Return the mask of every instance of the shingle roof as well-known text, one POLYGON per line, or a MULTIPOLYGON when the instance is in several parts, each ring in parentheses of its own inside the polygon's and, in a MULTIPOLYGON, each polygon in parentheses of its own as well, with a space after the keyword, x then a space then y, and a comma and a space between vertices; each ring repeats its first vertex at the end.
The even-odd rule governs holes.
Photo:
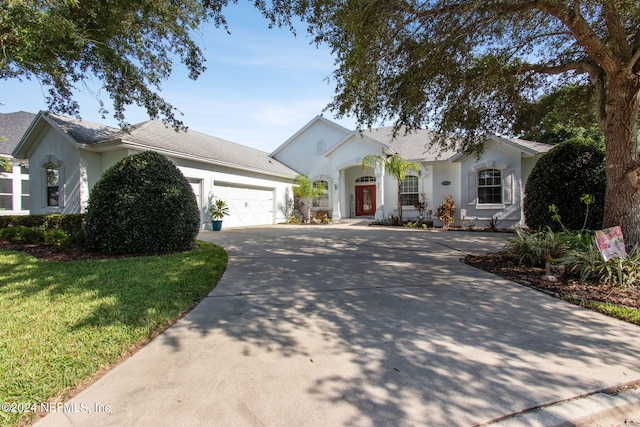
POLYGON ((61 129, 72 137, 76 141, 81 144, 91 145, 113 140, 124 131, 120 129, 107 126, 87 121, 72 118, 50 113, 46 113, 61 129))
MULTIPOLYGON (((404 159, 412 161, 421 161, 454 160, 464 155, 464 153, 452 150, 442 150, 438 144, 431 145, 431 142, 436 138, 437 134, 433 131, 422 129, 413 130, 407 133, 402 129, 397 132, 394 139, 394 127, 383 127, 381 128, 368 130, 363 132, 363 134, 380 142, 390 147, 404 159)), ((489 138, 510 146, 514 147, 525 153, 532 155, 545 153, 550 150, 554 146, 547 144, 515 138, 509 138, 501 136, 492 135, 489 138)))
POLYGON ((430 145, 436 136, 436 133, 430 130, 420 129, 413 130, 407 133, 401 128, 394 137, 394 127, 390 126, 362 131, 364 135, 376 140, 390 147, 404 159, 410 161, 427 161, 446 160, 457 153, 451 150, 442 150, 439 145, 430 145))
POLYGON ((17 112, 9 113, 0 113, 0 154, 4 154, 11 155, 12 152, 33 120, 36 115, 32 113, 21 111, 17 112))
POLYGON ((61 116, 49 114, 58 126, 80 143, 94 146, 103 143, 115 141, 138 145, 148 149, 157 149, 172 154, 192 157, 202 160, 244 169, 250 169, 280 176, 295 177, 298 173, 271 157, 265 152, 192 130, 178 131, 162 122, 151 120, 133 126, 127 130, 123 130, 61 116))
POLYGON ((533 141, 526 140, 517 138, 507 138, 500 136, 494 136, 495 139, 500 140, 513 146, 526 149, 536 153, 545 153, 550 150, 554 146, 549 144, 533 141))

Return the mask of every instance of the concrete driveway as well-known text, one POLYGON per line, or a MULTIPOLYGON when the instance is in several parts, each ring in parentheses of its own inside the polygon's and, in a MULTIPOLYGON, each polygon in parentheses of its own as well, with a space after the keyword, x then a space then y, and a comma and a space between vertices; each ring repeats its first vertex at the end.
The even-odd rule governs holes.
MULTIPOLYGON (((550 403, 549 409, 560 408, 568 402, 579 405, 568 413, 548 411, 538 425, 560 424, 599 411, 593 399, 604 396, 592 393, 609 387, 640 380, 640 328, 580 308, 465 265, 459 259, 466 254, 500 250, 506 237, 502 234, 380 228, 343 224, 327 226, 277 226, 228 229, 201 233, 200 238, 222 245, 230 253, 229 265, 217 287, 194 310, 152 342, 67 403, 76 405, 41 419, 37 426, 104 425, 173 426, 210 425, 228 426, 455 425, 501 424, 537 425, 524 417, 541 411, 526 411, 550 403), (519 417, 497 420, 521 412, 519 417)), ((618 407, 640 405, 640 395, 629 394, 614 402, 618 407)))

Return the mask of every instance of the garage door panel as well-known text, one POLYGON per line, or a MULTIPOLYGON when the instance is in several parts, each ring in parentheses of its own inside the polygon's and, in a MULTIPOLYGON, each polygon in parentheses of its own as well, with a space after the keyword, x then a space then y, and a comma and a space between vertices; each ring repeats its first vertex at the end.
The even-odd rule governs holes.
POLYGON ((274 220, 274 189, 262 189, 236 186, 216 185, 214 188, 215 197, 225 200, 229 204, 231 216, 224 218, 224 226, 239 226, 262 225, 273 224, 274 220))

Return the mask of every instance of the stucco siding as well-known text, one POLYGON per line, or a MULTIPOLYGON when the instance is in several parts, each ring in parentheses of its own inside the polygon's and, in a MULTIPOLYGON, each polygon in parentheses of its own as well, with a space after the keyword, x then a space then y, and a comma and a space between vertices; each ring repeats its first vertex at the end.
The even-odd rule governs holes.
POLYGON ((308 176, 319 175, 325 170, 330 169, 332 163, 324 154, 348 134, 348 133, 336 127, 322 121, 319 121, 305 131, 298 135, 296 139, 288 142, 285 149, 279 152, 274 156, 277 160, 295 170, 308 176))
POLYGON ((460 209, 465 209, 467 221, 474 221, 476 226, 483 227, 487 225, 492 218, 496 218, 498 227, 513 227, 521 224, 522 218, 521 210, 522 202, 522 160, 521 151, 490 141, 486 145, 485 151, 480 158, 472 155, 465 157, 461 164, 461 188, 460 209), (476 196, 478 183, 477 178, 479 171, 487 169, 495 169, 501 171, 503 197, 501 203, 493 205, 480 204, 476 196))
POLYGON ((80 156, 77 148, 61 134, 50 128, 43 135, 40 142, 32 153, 29 160, 30 166, 29 176, 31 196, 31 214, 59 213, 81 213, 82 201, 82 174, 80 156), (56 162, 60 168, 59 199, 59 206, 47 206, 46 171, 42 166, 49 162, 56 162))
POLYGON ((455 220, 454 224, 459 224, 461 200, 461 164, 457 162, 441 162, 433 164, 433 195, 431 200, 429 209, 433 210, 434 220, 437 225, 441 225, 435 214, 439 205, 443 203, 445 198, 450 194, 453 196, 456 207, 456 211, 454 215, 455 220))

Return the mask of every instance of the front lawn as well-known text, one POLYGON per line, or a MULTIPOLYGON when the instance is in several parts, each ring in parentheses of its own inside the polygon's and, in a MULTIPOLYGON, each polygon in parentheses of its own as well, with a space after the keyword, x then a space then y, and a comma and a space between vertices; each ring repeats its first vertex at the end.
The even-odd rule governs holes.
POLYGON ((35 414, 21 414, 10 409, 25 411, 23 403, 36 404, 63 400, 70 392, 88 382, 111 365, 131 353, 186 312, 212 289, 227 265, 227 254, 221 247, 199 241, 195 250, 167 255, 69 262, 54 262, 37 259, 23 252, 0 251, 0 373, 0 402, 20 403, 12 407, 5 405, 0 413, 0 426, 13 425, 33 418, 35 414))

